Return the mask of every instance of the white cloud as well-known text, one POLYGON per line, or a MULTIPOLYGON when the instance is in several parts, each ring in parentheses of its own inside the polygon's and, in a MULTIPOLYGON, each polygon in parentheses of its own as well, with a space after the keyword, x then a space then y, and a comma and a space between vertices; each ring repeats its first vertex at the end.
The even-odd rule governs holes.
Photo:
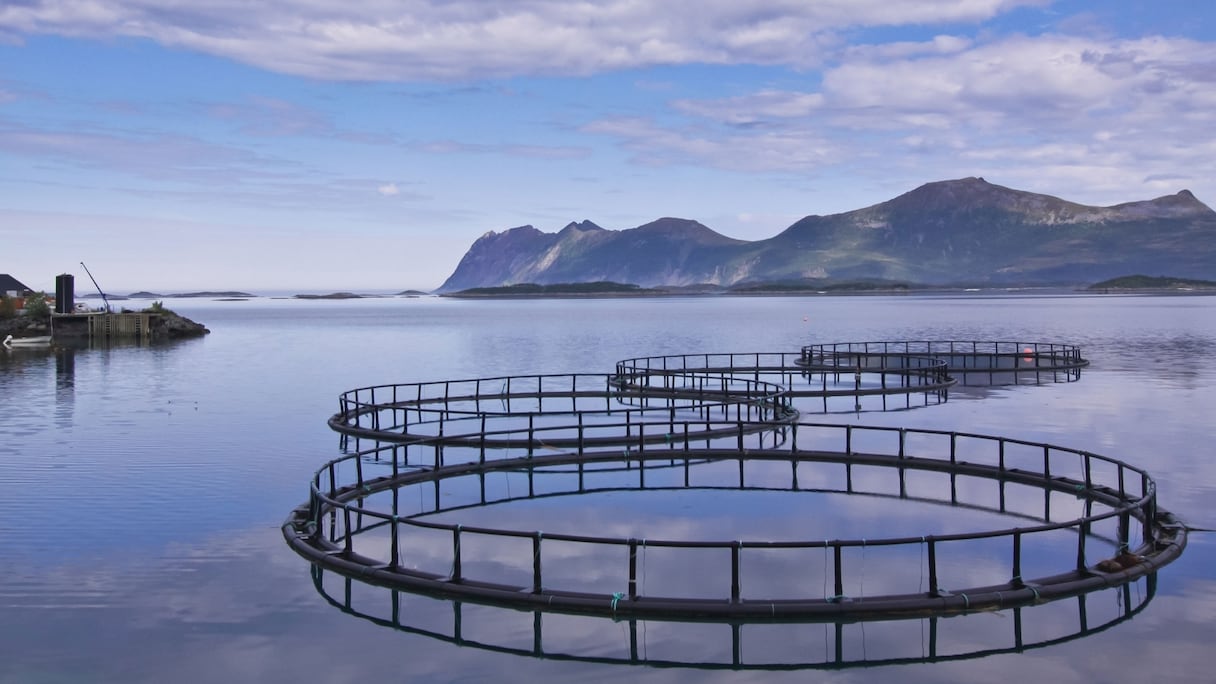
POLYGON ((767 131, 737 135, 722 135, 718 131, 664 128, 640 118, 620 118, 592 122, 583 131, 620 138, 628 149, 633 152, 635 161, 646 165, 661 166, 673 164, 706 164, 719 168, 737 171, 798 171, 816 168, 841 161, 845 152, 844 144, 821 136, 812 131, 794 129, 767 131))
POLYGON ((823 106, 823 95, 819 93, 807 93, 771 90, 763 90, 749 95, 708 102, 704 101, 680 100, 671 104, 679 111, 731 124, 749 124, 770 118, 783 118, 806 117, 823 106))
POLYGON ((970 47, 973 43, 972 39, 956 36, 940 35, 934 37, 931 41, 919 42, 897 42, 874 45, 862 45, 846 49, 845 54, 847 59, 866 59, 883 58, 890 59, 914 57, 920 55, 944 55, 958 53, 970 47))
POLYGON ((438 154, 464 153, 477 154, 498 154, 516 157, 543 159, 580 159, 589 156, 589 150, 581 147, 546 145, 501 144, 479 144, 445 140, 417 144, 413 147, 423 152, 438 154))
POLYGON ((687 117, 683 122, 660 124, 658 119, 606 119, 586 125, 585 130, 615 137, 643 163, 699 165, 732 170, 791 172, 826 172, 850 164, 868 166, 877 176, 896 177, 914 175, 917 179, 989 174, 1028 189, 1057 193, 1064 187, 1088 187, 1092 196, 1126 201, 1128 188, 1176 193, 1179 181, 1201 179, 1216 174, 1216 144, 1209 133, 1216 125, 1216 45, 1181 39, 1151 38, 1105 42, 1088 38, 1052 35, 1038 38, 1019 36, 976 45, 944 40, 941 51, 864 49, 846 51, 846 62, 824 70, 820 88, 802 91, 766 89, 719 100, 675 100, 670 107, 687 117))
POLYGON ((216 104, 209 107, 208 114, 214 118, 237 123, 242 133, 247 135, 276 137, 335 134, 334 126, 326 117, 317 112, 281 99, 262 97, 254 97, 245 102, 216 104))
POLYGON ((398 195, 400 192, 399 188, 396 183, 387 183, 377 187, 377 192, 383 196, 389 197, 398 195))
POLYGON ((438 0, 378 1, 337 5, 309 0, 261 3, 227 0, 167 6, 159 0, 35 0, 0 7, 0 36, 44 34, 105 38, 116 36, 148 38, 166 45, 218 55, 274 71, 337 80, 442 80, 536 74, 587 74, 623 68, 697 63, 810 65, 819 63, 835 31, 860 27, 981 21, 1019 6, 1047 4, 1047 0, 924 0, 914 3, 891 3, 886 0, 821 0, 812 3, 783 0, 710 0, 649 3, 624 0, 593 2, 541 0, 519 3, 438 0))

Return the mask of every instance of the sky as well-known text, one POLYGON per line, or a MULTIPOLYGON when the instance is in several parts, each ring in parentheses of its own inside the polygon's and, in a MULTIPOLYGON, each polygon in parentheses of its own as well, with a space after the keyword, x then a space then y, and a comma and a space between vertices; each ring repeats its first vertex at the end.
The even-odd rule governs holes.
POLYGON ((1210 206, 1216 204, 1216 3, 1191 0, 814 0, 347 0, 4 0, 0 5, 0 272, 53 293, 55 274, 74 273, 79 294, 91 292, 82 261, 108 293, 242 290, 254 293, 431 290, 443 283, 478 236, 527 224, 549 233, 581 219, 618 231, 670 216, 696 220, 731 238, 770 238, 804 216, 848 211, 879 203, 932 181, 979 176, 993 183, 1101 207, 1189 190, 1210 206))

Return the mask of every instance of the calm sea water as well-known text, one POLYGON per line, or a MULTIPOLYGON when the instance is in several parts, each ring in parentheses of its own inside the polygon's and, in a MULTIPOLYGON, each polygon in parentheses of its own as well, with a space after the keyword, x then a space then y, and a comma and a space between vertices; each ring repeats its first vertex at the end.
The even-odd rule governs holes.
MULTIPOLYGON (((319 585, 346 613, 320 594, 307 564, 287 548, 278 529, 290 510, 307 499, 307 481, 315 469, 340 451, 325 423, 342 391, 364 385, 533 373, 608 373, 617 359, 646 355, 711 352, 792 351, 812 342, 920 339, 1047 341, 1079 344, 1093 365, 1074 383, 955 390, 947 403, 908 411, 835 415, 824 419, 997 434, 1083 448, 1145 466, 1159 482, 1161 504, 1195 527, 1215 529, 1216 297, 982 296, 949 297, 713 298, 622 300, 467 301, 433 299, 169 301, 165 304, 213 329, 206 338, 162 346, 0 354, 0 682, 605 681, 625 678, 665 682, 805 680, 808 676, 843 681, 1008 681, 1009 677, 1056 682, 1207 681, 1216 634, 1216 533, 1193 532, 1185 555, 1160 574, 1155 596, 1131 619, 1121 620, 1128 597, 1138 607, 1149 597, 1147 585, 1089 595, 1083 619, 1077 601, 944 620, 854 624, 840 628, 845 662, 905 659, 907 663, 821 672, 704 670, 705 663, 810 663, 835 659, 835 625, 745 626, 740 654, 733 654, 730 626, 643 624, 638 633, 607 620, 549 617, 539 650, 531 614, 468 606, 461 608, 463 646, 446 639, 456 610, 450 603, 403 596, 394 617, 388 592, 342 581, 327 574, 319 585), (923 663, 935 635, 935 653, 960 655, 956 661, 923 663), (618 664, 632 653, 670 667, 618 664), (1027 651, 1014 654, 1014 621, 1020 622, 1027 651), (1068 638, 1110 620, 1111 627, 1079 638, 1068 638)), ((785 524, 795 538, 812 517, 816 529, 881 530, 899 519, 946 527, 983 519, 957 509, 881 499, 826 507, 802 497, 759 496, 732 496, 730 524, 754 530, 785 524)), ((637 494, 612 501, 568 497, 546 506, 503 504, 494 515, 586 521, 587 525, 654 523, 657 515, 691 526, 722 503, 692 494, 662 502, 637 494)))

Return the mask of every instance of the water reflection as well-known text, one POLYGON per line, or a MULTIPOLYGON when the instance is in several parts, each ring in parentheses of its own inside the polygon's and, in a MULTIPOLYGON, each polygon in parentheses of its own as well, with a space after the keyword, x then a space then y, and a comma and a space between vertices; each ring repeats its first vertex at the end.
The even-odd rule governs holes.
MULTIPOLYGON (((1125 613, 1121 590, 1102 591, 1085 598, 1089 637, 1032 652, 953 661, 941 657, 1015 645, 1012 610, 937 620, 937 665, 838 670, 746 672, 589 664, 531 657, 533 614, 463 604, 462 637, 524 650, 524 657, 457 645, 356 619, 320 600, 300 558, 284 546, 278 524, 306 495, 306 480, 333 449, 325 420, 344 388, 385 381, 609 368, 627 354, 798 347, 816 339, 1039 337, 1077 342, 1093 362, 1082 382, 1039 387, 953 388, 948 402, 921 411, 863 413, 849 422, 984 432, 1096 449, 1152 471, 1168 507, 1189 522, 1216 528, 1210 417, 1216 414, 1216 298, 1035 298, 971 301, 874 297, 656 301, 456 302, 435 299, 298 302, 265 299, 233 304, 181 299, 170 307, 211 325, 216 334, 167 347, 76 351, 70 372, 49 352, 0 353, 0 479, 16 494, 0 501, 0 681, 195 682, 601 681, 692 682, 962 682, 1201 682, 1211 678, 1211 643, 1216 640, 1216 534, 1192 534, 1186 554, 1162 573, 1152 608, 1099 634, 1095 628, 1125 613), (60 380, 73 379, 70 430, 54 419, 60 380), (1169 353, 1145 364, 1157 343, 1169 353), (1188 347, 1197 354, 1189 365, 1177 360, 1188 347)), ((805 502, 786 534, 867 536, 907 521, 911 529, 970 529, 982 513, 963 507, 929 506, 871 496, 758 495, 748 509, 712 493, 718 523, 780 517, 792 498, 805 502)), ((742 627, 741 659, 748 664, 834 660, 835 624, 751 624, 742 627)), ((730 625, 638 622, 638 654, 652 661, 732 662, 730 625)), ((543 652, 630 658, 629 623, 546 615, 543 652)), ((842 653, 849 660, 928 655, 929 620, 843 624, 842 653)), ((598 507, 536 505, 537 530, 567 519, 582 529, 646 520, 663 498, 606 494, 598 507)), ((1022 609, 1024 645, 1081 631, 1076 599, 1022 609)), ((454 610, 449 602, 401 594, 402 622, 449 636, 454 610)), ((353 582, 351 607, 391 622, 389 591, 353 582)), ((959 481, 961 501, 995 501, 994 484, 959 481)), ((802 472, 802 485, 846 489, 844 474, 802 472)), ((1042 495, 1026 497, 1015 509, 1041 518, 1042 495)), ((873 549, 867 551, 866 589, 877 589, 873 549)), ((527 490, 523 475, 502 475, 499 486, 527 490)), ((910 493, 945 487, 939 482, 908 480, 910 493)), ((345 589, 331 572, 324 586, 341 602, 345 589)), ((970 586, 969 577, 947 577, 945 586, 970 586)), ((1132 584, 1133 609, 1148 586, 1132 584)), ((1066 500, 1052 500, 1052 515, 1065 513, 1066 500)), ((496 512, 526 515, 521 502, 496 512)), ((821 566, 823 551, 802 569, 821 566)))
POLYGON ((467 648, 538 659, 669 668, 756 670, 845 669, 977 659, 1000 654, 1023 653, 1101 633, 1140 614, 1156 595, 1158 577, 1152 573, 1136 583, 1062 600, 1052 605, 1013 608, 999 613, 1013 618, 997 629, 980 614, 880 622, 834 621, 745 621, 613 620, 601 617, 566 615, 424 598, 364 583, 311 566, 314 589, 334 608, 377 625, 467 648))

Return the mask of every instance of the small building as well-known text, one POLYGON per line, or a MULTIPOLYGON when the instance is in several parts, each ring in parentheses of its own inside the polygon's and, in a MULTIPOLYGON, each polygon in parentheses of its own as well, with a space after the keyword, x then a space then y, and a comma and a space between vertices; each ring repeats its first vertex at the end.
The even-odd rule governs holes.
POLYGON ((24 298, 33 291, 29 288, 9 274, 0 274, 0 295, 12 298, 24 298))
POLYGON ((24 311, 25 300, 32 292, 32 290, 9 274, 0 274, 0 297, 7 299, 11 302, 15 311, 20 312, 24 311))

